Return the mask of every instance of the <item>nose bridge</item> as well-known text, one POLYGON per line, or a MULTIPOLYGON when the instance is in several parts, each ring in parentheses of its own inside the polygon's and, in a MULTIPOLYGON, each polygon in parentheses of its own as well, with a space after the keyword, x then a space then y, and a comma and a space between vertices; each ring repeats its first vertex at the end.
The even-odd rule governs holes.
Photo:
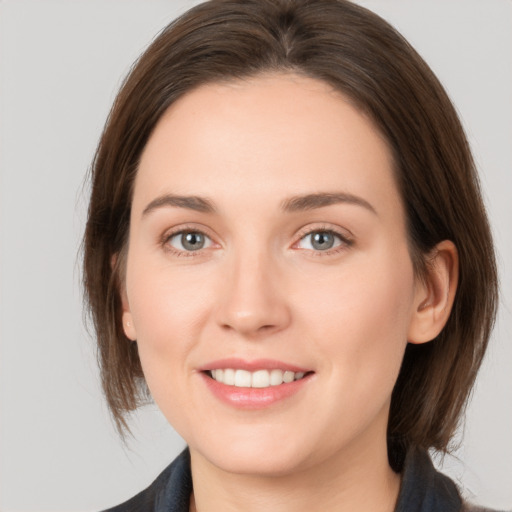
POLYGON ((225 271, 227 275, 221 303, 219 304, 218 317, 219 324, 226 329, 231 329, 245 335, 281 330, 289 321, 289 310, 282 287, 284 277, 280 271, 278 262, 269 249, 253 242, 248 242, 232 252, 228 260, 225 271))

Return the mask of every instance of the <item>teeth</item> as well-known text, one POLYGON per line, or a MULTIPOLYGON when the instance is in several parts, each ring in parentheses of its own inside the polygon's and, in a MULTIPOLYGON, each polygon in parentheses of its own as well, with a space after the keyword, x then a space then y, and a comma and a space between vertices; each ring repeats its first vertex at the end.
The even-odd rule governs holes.
POLYGON ((270 375, 268 371, 264 370, 260 370, 252 373, 251 383, 251 387, 258 388, 264 388, 270 386, 270 375))
POLYGON ((221 383, 237 387, 242 387, 265 388, 272 386, 277 386, 285 383, 289 383, 304 378, 305 372, 299 372, 285 371, 278 369, 274 369, 270 371, 266 370, 259 370, 254 372, 238 369, 215 369, 210 371, 211 377, 215 380, 221 383))
POLYGON ((234 383, 236 387, 251 387, 251 374, 249 371, 243 370, 236 370, 235 375, 235 383, 234 383))
POLYGON ((228 385, 235 385, 235 370, 231 369, 225 369, 220 377, 223 378, 223 382, 228 385))
POLYGON ((275 385, 279 385, 283 383, 283 371, 282 371, 278 369, 275 369, 270 372, 270 385, 275 386, 275 385))
POLYGON ((294 372, 289 371, 285 371, 283 375, 283 380, 286 384, 287 383, 293 382, 294 378, 294 372))

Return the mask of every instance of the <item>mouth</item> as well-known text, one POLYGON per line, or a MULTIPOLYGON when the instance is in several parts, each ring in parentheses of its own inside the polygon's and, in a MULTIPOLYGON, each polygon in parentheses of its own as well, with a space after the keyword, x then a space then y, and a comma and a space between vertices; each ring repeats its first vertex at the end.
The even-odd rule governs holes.
POLYGON ((303 379, 313 372, 302 371, 296 372, 290 370, 278 369, 275 368, 270 370, 264 369, 253 371, 243 369, 229 368, 219 368, 205 371, 206 375, 217 382, 226 385, 241 388, 256 388, 261 389, 279 386, 303 379))
POLYGON ((239 358, 230 358, 210 362, 198 370, 210 392, 221 401, 235 408, 246 410, 258 410, 265 409, 279 403, 285 403, 295 395, 299 395, 304 388, 309 388, 314 379, 315 371, 276 360, 262 359, 249 361, 239 358))

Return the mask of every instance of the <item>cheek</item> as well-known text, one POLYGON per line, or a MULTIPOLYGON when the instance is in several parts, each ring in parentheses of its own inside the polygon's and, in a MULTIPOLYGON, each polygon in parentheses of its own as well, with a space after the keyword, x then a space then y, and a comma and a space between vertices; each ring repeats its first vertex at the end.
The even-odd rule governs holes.
POLYGON ((208 302, 205 298, 205 286, 201 287, 201 279, 189 272, 172 272, 167 268, 161 266, 152 266, 151 263, 139 264, 134 261, 127 274, 127 292, 134 325, 141 363, 147 383, 157 403, 165 403, 180 396, 179 392, 170 393, 171 388, 175 390, 181 383, 177 377, 190 373, 190 356, 193 352, 198 341, 205 321, 208 302))
POLYGON ((204 276, 199 272, 188 269, 174 269, 164 263, 153 264, 150 260, 138 265, 134 257, 132 268, 128 267, 127 284, 127 290, 129 302, 137 332, 137 338, 143 340, 162 349, 169 344, 165 342, 177 337, 183 339, 182 333, 191 331, 199 327, 203 316, 202 312, 206 305, 204 276))
POLYGON ((311 338, 316 341, 318 351, 329 354, 330 372, 336 374, 338 381, 349 382, 352 389, 359 384, 361 393, 384 386, 390 394, 398 373, 407 341, 407 334, 411 316, 411 307, 414 296, 414 275, 407 249, 398 252, 388 251, 377 258, 371 257, 358 259, 329 278, 317 283, 304 298, 303 318, 307 319, 303 328, 307 331, 307 324, 315 325, 316 333, 311 333, 311 338))

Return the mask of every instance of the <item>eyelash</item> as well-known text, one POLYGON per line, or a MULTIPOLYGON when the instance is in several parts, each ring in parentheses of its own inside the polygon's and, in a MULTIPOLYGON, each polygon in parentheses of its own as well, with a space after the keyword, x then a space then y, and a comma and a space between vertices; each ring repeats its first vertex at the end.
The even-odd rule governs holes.
MULTIPOLYGON (((339 239, 341 243, 337 246, 323 251, 306 249, 312 254, 317 257, 327 256, 339 253, 349 248, 354 244, 354 240, 345 234, 343 234, 336 230, 329 227, 322 227, 311 229, 307 229, 299 233, 298 241, 293 244, 295 246, 308 236, 317 233, 330 234, 339 239)), ((194 233, 199 234, 211 240, 211 237, 204 231, 195 227, 190 227, 184 226, 175 231, 168 232, 163 235, 161 243, 165 250, 178 257, 195 257, 203 255, 203 250, 199 249, 195 251, 184 251, 176 249, 168 243, 173 237, 187 233, 194 233)))

